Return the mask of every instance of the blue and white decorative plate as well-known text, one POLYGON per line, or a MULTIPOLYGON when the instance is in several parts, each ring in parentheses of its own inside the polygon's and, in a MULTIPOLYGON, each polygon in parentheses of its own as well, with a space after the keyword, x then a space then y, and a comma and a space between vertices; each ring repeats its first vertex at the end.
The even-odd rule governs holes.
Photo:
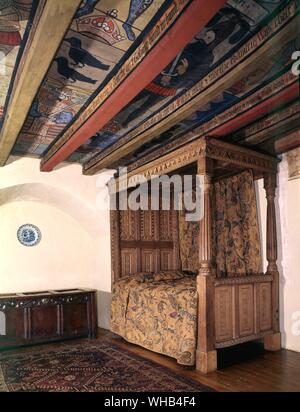
POLYGON ((17 236, 20 243, 25 246, 34 246, 38 244, 40 242, 41 238, 41 233, 40 229, 36 226, 31 224, 25 224, 21 226, 20 227, 17 232, 17 236))

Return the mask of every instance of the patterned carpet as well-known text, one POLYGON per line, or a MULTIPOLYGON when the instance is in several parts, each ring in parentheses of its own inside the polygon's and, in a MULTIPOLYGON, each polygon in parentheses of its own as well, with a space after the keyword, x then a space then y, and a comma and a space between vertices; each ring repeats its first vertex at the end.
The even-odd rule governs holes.
POLYGON ((17 392, 144 392, 157 391, 180 392, 212 392, 213 389, 174 374, 172 371, 153 362, 142 358, 112 343, 89 341, 85 341, 50 345, 0 353, 0 391, 17 392))

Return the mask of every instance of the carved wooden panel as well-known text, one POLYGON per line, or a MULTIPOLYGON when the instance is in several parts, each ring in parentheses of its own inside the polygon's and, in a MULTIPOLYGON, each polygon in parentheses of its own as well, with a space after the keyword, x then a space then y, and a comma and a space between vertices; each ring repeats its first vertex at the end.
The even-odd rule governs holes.
POLYGON ((24 324, 24 312, 22 308, 17 308, 12 310, 10 309, 6 311, 6 335, 12 338, 19 337, 24 337, 25 333, 24 324))
POLYGON ((125 276, 139 272, 138 271, 138 256, 137 249, 122 249, 121 254, 121 259, 122 265, 121 263, 122 269, 122 276, 125 276))
POLYGON ((158 238, 158 233, 159 229, 158 227, 159 223, 158 216, 158 211, 147 210, 144 210, 140 211, 140 224, 141 236, 141 240, 157 240, 158 238))
POLYGON ((115 210, 110 210, 110 223, 111 245, 111 273, 113 282, 117 280, 121 276, 120 249, 120 216, 119 211, 115 210))
POLYGON ((246 284, 238 286, 238 306, 239 328, 239 333, 240 337, 253 334, 254 332, 254 291, 253 284, 246 284))
POLYGON ((215 325, 216 329, 216 341, 228 340, 233 338, 233 315, 232 292, 232 286, 223 286, 221 287, 217 287, 215 293, 215 313, 216 321, 215 325))
POLYGON ((174 269, 174 252, 171 250, 161 250, 160 253, 160 262, 161 270, 170 270, 174 269))
POLYGON ((55 336, 58 332, 57 323, 58 325, 57 316, 58 316, 57 307, 52 305, 42 307, 35 307, 31 308, 31 332, 34 336, 38 337, 47 336, 55 336))
POLYGON ((149 272, 154 272, 158 270, 159 270, 158 266, 158 250, 154 249, 143 249, 141 252, 142 271, 149 272))
POLYGON ((87 316, 88 316, 87 308, 87 304, 81 303, 83 304, 73 304, 65 305, 63 310, 64 328, 64 332, 68 332, 66 333, 70 334, 78 335, 87 334, 88 322, 87 316))
POLYGON ((259 328, 260 332, 270 330, 272 327, 272 304, 271 283, 260 283, 258 286, 258 295, 259 317, 259 328))
POLYGON ((139 212, 130 210, 126 210, 121 210, 120 213, 120 234, 121 240, 137 240, 138 234, 138 222, 139 212))
POLYGON ((172 240, 173 238, 173 212, 171 211, 165 210, 161 210, 159 213, 159 234, 160 240, 172 240))

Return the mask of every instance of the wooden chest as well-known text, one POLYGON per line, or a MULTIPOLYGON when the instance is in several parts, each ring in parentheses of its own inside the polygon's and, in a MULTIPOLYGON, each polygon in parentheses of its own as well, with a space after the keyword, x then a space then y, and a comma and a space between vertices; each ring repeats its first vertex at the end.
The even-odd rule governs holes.
POLYGON ((72 289, 67 290, 60 290, 37 292, 32 292, 0 295, 0 349, 10 347, 21 346, 36 343, 42 343, 77 337, 88 337, 92 338, 96 337, 97 325, 96 294, 94 290, 80 289, 72 289))

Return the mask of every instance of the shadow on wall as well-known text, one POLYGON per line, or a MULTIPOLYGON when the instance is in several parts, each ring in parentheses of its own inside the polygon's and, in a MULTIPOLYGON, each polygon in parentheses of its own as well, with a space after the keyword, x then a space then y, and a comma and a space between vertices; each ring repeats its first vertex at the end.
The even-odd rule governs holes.
MULTIPOLYGON (((94 224, 101 218, 100 212, 98 213, 89 205, 72 193, 47 184, 37 183, 29 183, 25 184, 16 185, 0 189, 0 206, 9 203, 19 201, 34 201, 53 206, 61 210, 69 215, 77 221, 78 221, 85 231, 93 237, 99 236, 99 226, 94 224)), ((95 201, 95 208, 96 206, 96 199, 95 201)))
POLYGON ((5 336, 6 334, 6 317, 4 312, 0 311, 0 336, 5 336))
POLYGON ((101 291, 97 291, 97 298, 98 320, 98 326, 107 330, 110 330, 110 313, 111 297, 111 293, 109 292, 101 291))

